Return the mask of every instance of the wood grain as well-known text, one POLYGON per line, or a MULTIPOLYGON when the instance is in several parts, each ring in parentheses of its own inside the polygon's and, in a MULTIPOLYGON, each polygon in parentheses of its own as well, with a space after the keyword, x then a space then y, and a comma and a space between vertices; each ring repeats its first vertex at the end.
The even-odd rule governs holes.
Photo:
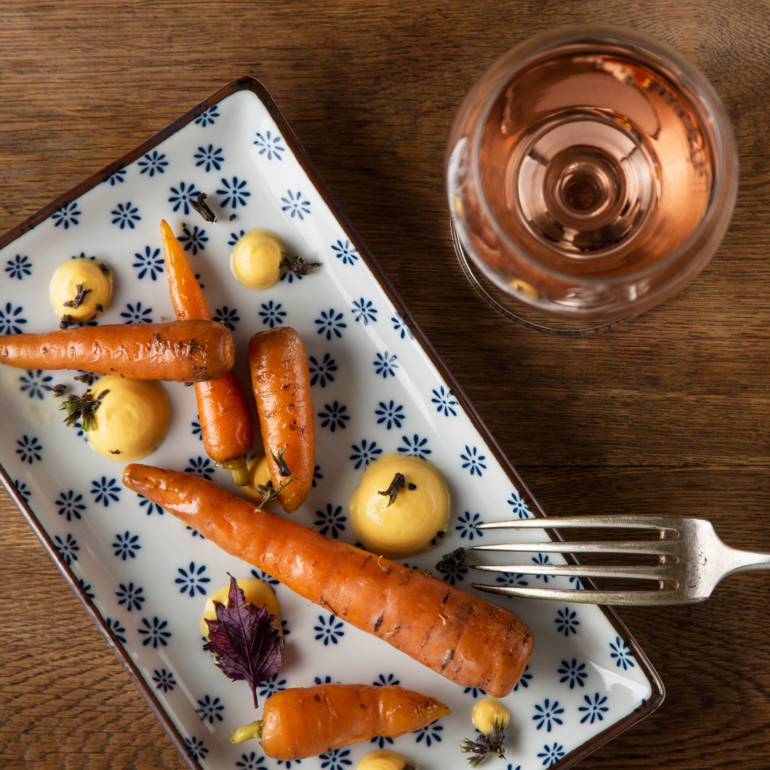
MULTIPOLYGON (((225 83, 244 74, 256 75, 267 85, 349 218, 501 445, 548 513, 659 512, 708 516, 730 543, 769 552, 770 402, 767 359, 770 345, 770 113, 770 5, 764 0, 616 0, 491 2, 309 0, 305 2, 113 2, 5 0, 0 5, 0 232, 10 228, 65 190, 144 140, 225 83), (635 321, 591 338, 574 340, 534 333, 499 319, 471 292, 456 263, 449 240, 442 185, 443 152, 451 120, 465 91, 494 57, 532 32, 571 22, 615 23, 642 30, 678 48, 705 72, 724 101, 735 128, 740 156, 741 182, 735 215, 726 239, 710 266, 681 294, 635 321)), ((0 646, 0 765, 5 768, 183 768, 184 764, 21 516, 1 494, 0 575, 5 595, 3 640, 0 646)), ((770 767, 769 581, 760 574, 730 578, 708 603, 695 607, 620 613, 667 683, 668 700, 656 714, 580 763, 581 770, 747 768, 770 767)))

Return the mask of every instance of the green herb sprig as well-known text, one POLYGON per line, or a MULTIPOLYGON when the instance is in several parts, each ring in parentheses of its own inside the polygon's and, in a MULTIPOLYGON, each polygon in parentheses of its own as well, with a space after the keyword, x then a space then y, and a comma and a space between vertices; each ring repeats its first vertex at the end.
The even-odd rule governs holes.
POLYGON ((475 740, 468 738, 464 739, 460 746, 460 751, 473 755, 467 758, 468 763, 473 767, 478 766, 489 754, 493 754, 502 759, 505 758, 505 750, 503 745, 505 740, 505 729, 501 721, 495 720, 492 733, 488 735, 479 733, 475 740))

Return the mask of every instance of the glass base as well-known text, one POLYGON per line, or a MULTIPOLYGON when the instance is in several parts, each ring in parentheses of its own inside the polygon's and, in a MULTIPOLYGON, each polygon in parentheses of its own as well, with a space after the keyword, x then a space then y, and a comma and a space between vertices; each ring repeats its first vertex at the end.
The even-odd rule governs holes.
POLYGON ((635 317, 627 316, 603 322, 591 322, 584 319, 573 319, 556 316, 538 308, 528 305, 500 289, 477 268, 458 238, 454 224, 450 218, 450 226, 453 242, 460 266, 474 289, 492 308, 505 317, 521 325, 538 331, 567 336, 587 336, 607 329, 635 317))

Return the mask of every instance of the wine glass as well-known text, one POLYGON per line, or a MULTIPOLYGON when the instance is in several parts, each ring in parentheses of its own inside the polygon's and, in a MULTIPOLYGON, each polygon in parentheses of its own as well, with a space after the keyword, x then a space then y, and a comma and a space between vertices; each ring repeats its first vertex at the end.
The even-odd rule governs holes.
POLYGON ((604 27, 563 27, 525 41, 496 60, 466 96, 451 128, 445 170, 452 234, 460 263, 474 287, 500 312, 531 327, 580 335, 634 316, 670 297, 707 265, 729 225, 737 189, 737 155, 732 130, 718 96, 701 73, 670 48, 634 32, 604 27))

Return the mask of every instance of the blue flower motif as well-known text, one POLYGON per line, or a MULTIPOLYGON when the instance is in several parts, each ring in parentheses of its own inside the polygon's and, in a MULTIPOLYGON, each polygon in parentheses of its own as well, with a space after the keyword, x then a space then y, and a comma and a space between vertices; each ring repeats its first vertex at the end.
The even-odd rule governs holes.
POLYGON ((145 508, 145 511, 148 516, 154 513, 161 515, 165 513, 164 509, 160 505, 137 493, 137 497, 139 498, 139 505, 145 508))
POLYGON ((132 581, 127 584, 120 583, 115 593, 118 598, 118 605, 125 605, 127 611, 130 612, 134 610, 141 610, 143 604, 146 599, 141 586, 136 586, 132 581))
POLYGON ((90 584, 86 583, 83 578, 79 578, 78 582, 83 592, 88 598, 93 599, 95 598, 95 595, 90 584))
POLYGON ((235 331, 235 324, 240 321, 237 309, 228 307, 226 304, 220 308, 216 308, 212 316, 213 320, 222 324, 231 331, 235 331))
POLYGON ((344 635, 344 623, 331 613, 327 616, 321 615, 318 616, 318 622, 314 627, 315 635, 315 639, 323 642, 323 646, 327 646, 331 643, 336 645, 344 635))
POLYGON ((210 582, 210 578, 204 574, 206 570, 206 565, 197 566, 192 560, 187 568, 176 568, 179 575, 174 581, 179 587, 179 591, 183 594, 188 593, 190 597, 194 598, 196 594, 203 595, 207 593, 205 585, 210 582))
MULTIPOLYGON (((545 565, 550 564, 550 557, 548 554, 538 553, 531 560, 534 564, 541 565, 545 565)), ((541 580, 545 583, 548 583, 552 578, 552 576, 547 575, 543 575, 537 574, 534 579, 541 580)))
POLYGON ((335 335, 338 339, 342 337, 342 330, 348 325, 343 321, 343 312, 336 312, 332 307, 327 311, 321 311, 320 315, 314 322, 317 327, 317 333, 324 336, 327 340, 331 340, 335 335))
POLYGON ((11 279, 23 280, 24 277, 31 275, 32 264, 28 256, 18 254, 6 262, 5 271, 11 279))
POLYGON ((317 487, 317 482, 323 479, 323 475, 320 470, 320 466, 316 464, 314 467, 314 470, 312 480, 312 487, 317 487))
POLYGON ((514 767, 512 763, 508 763, 507 766, 506 770, 522 770, 522 766, 519 764, 514 767))
POLYGON ((100 476, 102 478, 92 481, 90 492, 94 498, 94 502, 98 504, 100 503, 105 507, 109 507, 110 503, 119 501, 122 488, 115 478, 109 478, 105 476, 100 476))
POLYGON ((282 160, 282 154, 286 149, 281 143, 281 137, 277 134, 272 134, 269 129, 264 132, 257 132, 256 137, 253 143, 258 149, 258 155, 264 155, 268 161, 274 159, 279 161, 282 160))
POLYGON ((282 767, 290 768, 294 764, 300 764, 302 760, 296 759, 298 760, 277 760, 278 765, 282 767))
POLYGON ((441 733, 443 730, 443 726, 433 722, 415 733, 415 739, 416 743, 420 743, 424 741, 426 746, 430 746, 434 742, 439 743, 442 739, 441 733))
POLYGON ((301 191, 292 192, 292 190, 288 190, 286 196, 281 198, 282 207, 282 211, 287 212, 291 219, 296 218, 303 220, 305 216, 310 215, 310 202, 303 198, 301 191))
POLYGON ((77 200, 63 206, 52 214, 52 218, 55 227, 61 227, 65 230, 78 225, 83 212, 79 210, 77 200))
POLYGON ((179 181, 178 186, 171 186, 169 189, 170 195, 167 201, 172 204, 174 212, 181 211, 185 215, 189 215, 192 209, 190 202, 196 199, 201 192, 192 182, 188 183, 183 181, 179 181))
POLYGON ((80 548, 74 537, 68 532, 66 536, 63 540, 59 535, 54 535, 54 544, 56 549, 66 564, 69 565, 78 559, 78 552, 80 548))
POLYGON ((256 578, 271 585, 279 585, 279 581, 267 573, 263 571, 256 568, 251 568, 251 575, 256 578))
POLYGON ((485 695, 485 691, 483 689, 476 687, 465 687, 463 691, 465 695, 468 694, 475 699, 481 695, 485 695))
POLYGON ((318 416, 321 420, 321 427, 328 427, 331 432, 334 432, 338 429, 344 429, 348 426, 346 424, 350 417, 347 413, 347 407, 336 400, 331 404, 325 404, 323 410, 318 413, 318 416))
POLYGON ((109 185, 113 187, 117 185, 125 182, 126 174, 127 174, 126 169, 120 169, 115 172, 106 180, 109 185))
POLYGON ((165 669, 164 667, 160 669, 156 669, 153 673, 153 681, 155 682, 158 689, 165 693, 173 691, 173 690, 177 683, 172 672, 165 669))
POLYGON ((154 248, 149 245, 145 247, 143 252, 136 252, 134 255, 134 261, 132 266, 137 269, 137 278, 142 279, 147 275, 152 281, 156 280, 158 275, 164 274, 164 261, 159 248, 154 248))
POLYGON ((537 754, 537 757, 542 759, 542 767, 551 767, 565 755, 564 746, 555 741, 552 746, 545 744, 542 751, 537 754))
POLYGON ((475 527, 482 522, 480 513, 472 513, 467 510, 458 517, 458 522, 455 528, 460 534, 461 538, 471 540, 471 542, 474 538, 483 536, 483 531, 475 527))
POLYGON ((503 586, 507 586, 518 587, 527 586, 528 582, 524 575, 519 573, 513 573, 510 572, 498 574, 495 579, 497 583, 503 586))
POLYGON ((201 759, 205 758, 208 752, 208 749, 203 741, 195 736, 185 737, 185 743, 187 747, 194 759, 201 759))
POLYGON ((51 391, 53 387, 49 384, 53 379, 52 375, 44 374, 43 370, 27 370, 26 374, 19 377, 21 385, 20 392, 26 392, 29 398, 33 398, 43 399, 46 391, 51 391))
POLYGON ((134 229, 137 222, 141 220, 141 216, 137 207, 129 201, 122 203, 118 203, 115 209, 111 210, 112 224, 116 225, 122 230, 126 228, 134 229))
POLYGON ((334 376, 333 372, 336 372, 338 367, 335 360, 326 352, 320 362, 315 356, 309 356, 308 362, 309 366, 310 382, 311 386, 318 384, 323 388, 329 383, 334 382, 334 376))
POLYGON ((20 315, 24 311, 22 306, 15 307, 11 302, 6 302, 4 308, 0 308, 0 333, 5 334, 19 334, 23 332, 22 325, 27 323, 27 320, 20 315))
POLYGON ((25 503, 29 503, 31 492, 25 483, 17 479, 14 482, 14 486, 19 496, 23 499, 25 503))
POLYGON ((362 439, 359 445, 353 444, 351 447, 352 453, 349 458, 354 464, 354 469, 358 469, 363 465, 365 469, 378 455, 382 454, 382 449, 378 447, 375 441, 368 442, 366 439, 362 439))
POLYGON ((265 755, 259 756, 253 751, 247 754, 243 753, 238 761, 236 761, 235 766, 239 770, 268 770, 265 755))
POLYGON ((141 548, 139 541, 139 535, 126 530, 125 532, 116 534, 115 539, 112 546, 115 557, 125 561, 130 558, 135 559, 137 553, 141 548))
POLYGON ((131 303, 127 303, 125 310, 120 313, 121 318, 123 318, 125 323, 131 324, 134 323, 152 323, 152 308, 146 307, 142 307, 141 301, 137 301, 135 305, 131 303))
POLYGON ((528 688, 533 676, 530 670, 529 663, 525 668, 525 670, 521 677, 514 687, 514 692, 518 691, 520 688, 524 689, 528 688))
POLYGON ((444 581, 453 586, 464 580, 469 568, 455 559, 450 559, 446 560, 442 559, 436 565, 437 572, 441 573, 441 577, 444 581))
POLYGON ((229 238, 227 242, 227 245, 233 246, 237 244, 238 240, 245 234, 245 230, 241 229, 240 231, 230 233, 229 238))
POLYGON ((375 411, 377 418, 377 424, 384 424, 387 430, 395 428, 400 429, 405 418, 404 412, 404 408, 402 404, 397 404, 391 399, 387 403, 380 401, 375 411))
POLYGON ((202 430, 199 417, 195 417, 197 418, 191 422, 191 429, 192 435, 202 441, 202 430))
POLYGON ((393 326, 394 331, 399 335, 400 339, 413 339, 414 337, 413 333, 399 313, 395 313, 390 319, 393 326))
POLYGON ((435 404, 437 413, 447 416, 457 416, 458 403, 450 390, 441 385, 438 389, 433 388, 431 402, 435 404))
POLYGON ((55 503, 57 507, 59 515, 65 517, 68 522, 74 519, 80 520, 82 512, 87 508, 83 501, 83 495, 72 490, 68 490, 65 492, 61 492, 55 503))
POLYGON ((264 303, 260 306, 259 315, 263 323, 271 329, 282 324, 287 314, 281 303, 277 303, 270 299, 267 303, 264 303))
POLYGON ((205 479, 211 480, 214 473, 214 467, 209 457, 205 456, 189 457, 187 467, 185 468, 185 472, 195 474, 205 479))
POLYGON ((271 677, 260 682, 258 692, 261 697, 268 697, 286 688, 287 680, 285 679, 278 679, 278 674, 276 674, 271 677))
POLYGON ((118 641, 124 645, 127 641, 125 635, 126 629, 121 625, 119 620, 109 618, 105 618, 107 627, 115 636, 118 641))
POLYGON ((630 651, 624 641, 617 635, 614 642, 610 642, 610 655, 615 661, 617 667, 621 668, 625 671, 636 666, 630 651))
POLYGON ((36 437, 24 434, 21 439, 17 440, 17 446, 16 453, 22 463, 32 464, 42 459, 42 445, 36 437))
POLYGON ((183 224, 182 229, 182 233, 178 239, 182 244, 185 250, 190 252, 194 255, 203 250, 209 239, 204 229, 194 225, 191 230, 187 224, 183 224))
POLYGON ((579 662, 575 657, 571 661, 565 660, 561 660, 561 665, 557 671, 561 676, 560 683, 567 683, 570 689, 574 689, 576 686, 583 687, 588 674, 585 662, 579 662))
POLYGON ((487 467, 485 461, 486 457, 480 453, 478 449, 474 446, 472 447, 466 444, 464 452, 460 456, 462 462, 462 468, 467 469, 472 477, 474 475, 482 476, 483 472, 487 467))
POLYGON ((193 157, 194 158, 196 167, 203 167, 204 171, 208 172, 212 170, 220 170, 221 166, 224 162, 224 157, 222 148, 213 146, 210 142, 207 146, 199 146, 193 157))
POLYGON ((346 518, 342 511, 342 506, 338 506, 328 503, 324 511, 320 510, 316 511, 316 518, 314 525, 322 535, 328 535, 333 538, 337 538, 340 532, 344 531, 346 518))
POLYGON ((353 265, 358 261, 359 255, 355 247, 351 245, 347 238, 344 242, 339 239, 335 243, 331 245, 331 249, 335 257, 341 260, 342 263, 346 265, 353 265))
POLYGON ((512 513, 520 519, 532 518, 532 514, 526 503, 515 489, 513 489, 506 503, 510 506, 512 513))
POLYGON ((382 736, 377 736, 372 738, 370 742, 376 744, 381 750, 386 745, 395 743, 394 742, 393 738, 382 736))
POLYGON ((581 725, 587 721, 592 724, 596 721, 602 721, 609 708, 606 704, 608 697, 597 692, 591 698, 588 694, 584 695, 584 701, 586 705, 579 706, 578 711, 585 714, 580 720, 581 725))
POLYGON ((344 770, 345 766, 351 766, 352 762, 349 749, 334 749, 319 755, 322 770, 344 770))
POLYGON ((219 697, 212 697, 207 694, 197 700, 198 706, 195 710, 202 721, 213 724, 217 721, 224 721, 222 714, 224 710, 224 706, 219 697))
POLYGON ((411 436, 403 435, 401 439, 402 445, 397 447, 397 452, 410 456, 414 456, 426 460, 428 455, 432 454, 432 450, 427 445, 428 441, 427 437, 421 437, 416 433, 411 436))
POLYGON ((138 162, 138 166, 140 170, 140 174, 145 174, 149 177, 162 174, 168 165, 165 153, 160 153, 157 149, 153 149, 142 157, 138 162))
POLYGON ((379 674, 376 680, 372 684, 376 686, 382 686, 399 685, 400 681, 393 672, 386 674, 379 674))
POLYGON ((204 127, 215 124, 216 119, 220 116, 218 104, 215 104, 202 112, 194 121, 195 124, 204 127))
POLYGON ((546 698, 542 705, 537 703, 535 706, 535 711, 532 718, 536 723, 536 729, 540 730, 545 726, 547 732, 551 731, 553 726, 564 724, 560 715, 564 713, 564 708, 560 706, 558 701, 551 702, 549 698, 546 698))
POLYGON ((247 198, 251 196, 251 192, 247 188, 247 183, 245 179, 240 179, 236 176, 232 176, 229 180, 223 177, 220 182, 221 187, 216 190, 216 194, 223 196, 220 200, 220 205, 224 208, 231 208, 234 210, 241 206, 246 206, 248 202, 247 198))
POLYGON ((372 301, 362 297, 352 303, 352 313, 355 321, 364 325, 376 322, 378 312, 372 301))
POLYGON ((141 625, 138 629, 138 633, 145 637, 142 641, 143 646, 152 646, 153 648, 164 647, 168 645, 168 639, 173 635, 168 629, 168 621, 154 616, 151 621, 147 618, 142 618, 141 625))
POLYGON ((397 359, 397 355, 388 351, 384 351, 376 354, 373 364, 376 374, 386 379, 390 376, 395 377, 395 371, 398 367, 397 359))
POLYGON ((580 625, 580 621, 577 618, 577 612, 569 607, 558 610, 555 619, 558 632, 563 633, 567 637, 571 634, 577 634, 577 625, 580 625))

